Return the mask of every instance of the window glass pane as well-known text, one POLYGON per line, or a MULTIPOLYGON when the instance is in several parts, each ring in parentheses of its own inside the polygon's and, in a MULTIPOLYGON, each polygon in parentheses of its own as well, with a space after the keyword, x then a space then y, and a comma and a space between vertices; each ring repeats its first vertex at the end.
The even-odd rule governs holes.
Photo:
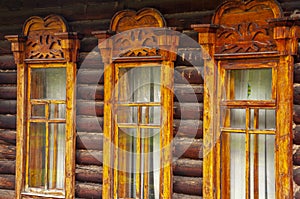
POLYGON ((244 129, 246 128, 245 124, 246 126, 245 120, 246 122, 246 110, 244 109, 227 109, 223 108, 225 109, 221 109, 221 127, 225 127, 236 128, 244 129))
POLYGON ((44 69, 38 68, 34 68, 32 69, 31 70, 31 99, 46 99, 65 100, 66 98, 66 72, 65 68, 42 68, 44 69))
POLYGON ((118 98, 119 102, 160 102, 160 95, 161 97, 160 88, 160 72, 161 68, 157 66, 152 67, 145 67, 123 68, 119 68, 118 85, 119 90, 118 94, 118 98))
POLYGON ((65 119, 66 105, 64 104, 49 104, 49 118, 52 119, 65 119))
POLYGON ((259 108, 258 113, 255 114, 255 110, 253 109, 251 109, 251 115, 250 128, 253 129, 265 130, 276 129, 276 122, 275 124, 276 113, 274 109, 260 109, 259 108), (253 126, 256 122, 257 126, 253 126))
POLYGON ((251 134, 250 161, 250 183, 251 199, 259 198, 260 199, 264 199, 275 198, 275 158, 275 135, 259 135, 251 134))
POLYGON ((141 107, 142 111, 141 116, 141 122, 144 124, 155 124, 159 125, 160 123, 160 114, 161 116, 160 107, 158 106, 148 106, 146 107, 141 107))
POLYGON ((46 124, 44 123, 30 123, 29 138, 29 156, 28 154, 29 162, 29 174, 28 178, 29 182, 29 187, 44 188, 45 186, 45 182, 46 168, 45 164, 46 156, 46 124))
POLYGON ((228 70, 227 75, 229 86, 227 87, 231 89, 229 99, 240 100, 268 100, 272 99, 272 69, 248 69, 246 70, 228 70))
POLYGON ((45 104, 32 104, 31 109, 31 118, 45 118, 45 104))
POLYGON ((230 133, 230 198, 233 199, 238 199, 245 198, 245 167, 246 163, 245 158, 245 135, 243 134, 236 134, 232 133, 231 135, 230 133))
POLYGON ((133 123, 137 124, 138 120, 137 115, 138 111, 138 107, 134 106, 135 107, 123 106, 118 106, 117 109, 117 122, 120 123, 133 123))
POLYGON ((49 173, 48 171, 49 178, 48 187, 51 189, 63 189, 64 187, 64 175, 65 149, 65 142, 66 144, 65 135, 65 124, 63 123, 49 123, 49 173))

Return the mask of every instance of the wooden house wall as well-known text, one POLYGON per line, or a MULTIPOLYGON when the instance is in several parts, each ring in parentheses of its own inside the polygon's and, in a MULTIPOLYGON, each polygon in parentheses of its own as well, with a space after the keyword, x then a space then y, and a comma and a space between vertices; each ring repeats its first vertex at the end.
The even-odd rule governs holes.
MULTIPOLYGON (((52 14, 61 14, 68 22, 72 31, 76 31, 84 34, 81 44, 78 67, 80 71, 77 82, 77 130, 76 153, 76 198, 101 198, 102 186, 102 161, 103 137, 102 133, 103 117, 103 79, 97 76, 103 69, 98 51, 94 50, 98 41, 91 35, 91 31, 108 29, 111 18, 118 11, 128 8, 138 10, 145 7, 157 8, 164 16, 169 26, 181 27, 184 33, 197 40, 197 35, 189 30, 190 24, 197 23, 209 23, 216 7, 221 4, 223 0, 203 0, 199 1, 193 0, 163 0, 159 1, 149 0, 99 0, 50 0, 46 1, 34 0, 12 0, 0 2, 0 199, 14 198, 16 144, 16 83, 17 79, 16 68, 10 48, 10 43, 4 40, 4 35, 21 33, 23 22, 32 15, 45 16, 52 14)), ((181 42, 178 59, 175 68, 176 74, 174 78, 175 83, 174 112, 174 134, 178 139, 173 145, 173 152, 175 158, 187 144, 190 147, 173 163, 173 199, 182 198, 187 199, 202 198, 202 140, 203 80, 197 68, 203 66, 200 57, 195 56, 196 52, 200 50, 198 46, 193 43, 187 43, 181 42), (190 83, 197 96, 197 102, 191 101, 189 97, 191 93, 187 88, 190 83), (200 123, 196 136, 191 135, 191 127, 196 122, 200 123), (182 58, 188 56, 197 62, 196 69, 182 58)), ((300 55, 295 65, 294 92, 294 150, 293 159, 294 165, 295 198, 300 198, 300 55)), ((280 0, 281 5, 286 15, 291 14, 296 8, 300 9, 300 2, 296 0, 280 0)))

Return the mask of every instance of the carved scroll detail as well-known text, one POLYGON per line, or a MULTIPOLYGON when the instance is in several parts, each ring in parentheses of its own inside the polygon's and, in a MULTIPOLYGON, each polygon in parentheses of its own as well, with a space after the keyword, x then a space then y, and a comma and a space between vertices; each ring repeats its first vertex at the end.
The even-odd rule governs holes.
POLYGON ((64 56, 63 51, 61 46, 61 42, 57 37, 53 35, 52 36, 50 32, 44 31, 46 32, 38 32, 29 36, 27 41, 26 44, 27 45, 26 58, 31 59, 39 59, 58 58, 64 58, 64 56))
POLYGON ((241 53, 256 52, 271 51, 276 50, 276 46, 274 41, 268 33, 268 29, 260 27, 258 24, 250 22, 246 23, 241 23, 236 25, 232 27, 228 27, 222 26, 218 32, 217 36, 220 42, 217 46, 216 53, 241 53))
POLYGON ((154 31, 151 30, 153 29, 136 29, 131 31, 123 32, 120 36, 116 36, 116 40, 114 42, 114 48, 119 50, 117 51, 123 53, 116 55, 113 56, 125 57, 129 57, 152 56, 159 56, 161 51, 157 50, 159 45, 158 46, 157 36, 154 31))

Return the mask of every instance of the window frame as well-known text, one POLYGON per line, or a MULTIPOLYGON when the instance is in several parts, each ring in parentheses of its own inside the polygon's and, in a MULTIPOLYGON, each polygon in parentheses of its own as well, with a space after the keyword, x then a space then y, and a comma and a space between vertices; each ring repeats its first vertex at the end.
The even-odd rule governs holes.
POLYGON ((76 84, 76 73, 77 69, 76 65, 79 46, 79 34, 67 32, 67 26, 64 19, 57 15, 50 15, 44 18, 36 16, 30 17, 25 23, 23 29, 23 35, 9 35, 4 37, 11 42, 12 50, 14 54, 14 59, 17 66, 17 117, 16 140, 16 187, 15 185, 16 199, 26 198, 71 198, 75 198, 75 159, 76 149, 75 145, 76 141, 76 98, 75 94, 76 84), (31 102, 30 91, 30 68, 58 68, 65 68, 66 72, 66 76, 65 80, 66 84, 65 113, 65 139, 64 186, 63 190, 57 190, 34 188, 28 188, 28 181, 29 175, 28 170, 29 130, 31 102), (30 34, 40 37, 42 39, 50 39, 46 42, 38 41, 36 45, 32 45, 30 41, 30 34), (56 50, 62 53, 54 55, 50 52, 56 52, 56 50), (52 41, 54 45, 49 45, 52 41), (46 25, 48 23, 51 25, 46 25))
POLYGON ((293 198, 293 181, 292 177, 293 167, 292 155, 293 137, 292 131, 293 119, 293 78, 294 56, 297 55, 298 47, 298 40, 300 36, 298 19, 287 18, 283 17, 282 11, 276 1, 266 0, 263 1, 255 0, 246 2, 236 1, 225 2, 219 6, 212 20, 212 24, 198 24, 192 25, 193 29, 198 32, 199 43, 202 47, 204 51, 204 106, 203 137, 203 151, 205 155, 203 159, 203 199, 216 199, 229 197, 222 195, 221 185, 222 181, 219 168, 221 148, 217 146, 221 143, 218 137, 219 125, 220 97, 217 93, 218 82, 222 81, 220 67, 225 63, 236 62, 247 63, 253 63, 259 59, 261 63, 267 65, 271 62, 275 62, 277 70, 276 75, 276 123, 275 158, 275 186, 276 198, 293 198), (254 23, 264 31, 262 37, 244 37, 244 35, 255 35, 255 29, 250 28, 254 23), (251 48, 255 42, 267 42, 264 47, 251 48), (248 11, 252 13, 253 22, 244 20, 251 18, 247 14, 248 11), (233 31, 226 32, 229 28, 233 31), (248 26, 244 26, 249 22, 248 26))

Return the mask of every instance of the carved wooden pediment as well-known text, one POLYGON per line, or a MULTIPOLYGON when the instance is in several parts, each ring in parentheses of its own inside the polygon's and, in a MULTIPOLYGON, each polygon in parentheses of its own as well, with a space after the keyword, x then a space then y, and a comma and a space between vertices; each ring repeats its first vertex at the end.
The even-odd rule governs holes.
POLYGON ((220 6, 213 18, 212 23, 219 26, 216 33, 216 54, 246 53, 275 51, 276 51, 276 45, 273 36, 273 31, 269 24, 270 20, 281 17, 281 11, 274 0, 266 0, 262 1, 256 0, 248 1, 244 2, 239 0, 227 2, 220 6))
POLYGON ((61 40, 54 34, 65 32, 67 31, 67 27, 63 19, 56 15, 50 15, 45 18, 35 16, 28 19, 25 24, 23 29, 23 33, 27 38, 26 42, 25 57, 27 59, 61 59, 65 57, 62 47, 61 40))

